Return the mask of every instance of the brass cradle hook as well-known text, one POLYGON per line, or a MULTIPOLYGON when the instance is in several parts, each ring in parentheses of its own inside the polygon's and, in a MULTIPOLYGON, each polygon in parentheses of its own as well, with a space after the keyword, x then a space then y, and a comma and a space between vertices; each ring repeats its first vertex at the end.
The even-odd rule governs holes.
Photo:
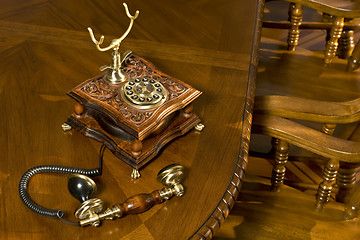
POLYGON ((122 82, 126 81, 126 76, 121 70, 121 65, 123 60, 132 52, 128 51, 124 53, 123 57, 120 56, 119 50, 121 43, 127 36, 131 30, 135 19, 139 16, 139 10, 137 10, 133 17, 130 13, 127 4, 123 3, 124 9, 125 7, 126 14, 130 20, 129 26, 125 33, 119 38, 115 39, 111 41, 110 45, 104 48, 100 47, 104 40, 103 34, 98 41, 96 39, 92 30, 89 26, 88 29, 90 36, 96 47, 100 51, 107 51, 113 48, 112 58, 112 62, 110 66, 104 66, 100 67, 101 72, 106 69, 109 69, 106 74, 105 79, 112 83, 116 84, 122 82))

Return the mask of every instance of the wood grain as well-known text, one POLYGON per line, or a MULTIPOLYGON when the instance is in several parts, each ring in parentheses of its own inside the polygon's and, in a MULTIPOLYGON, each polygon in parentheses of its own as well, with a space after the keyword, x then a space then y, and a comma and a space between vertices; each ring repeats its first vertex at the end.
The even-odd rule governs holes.
MULTIPOLYGON (((95 178, 98 188, 96 196, 104 200, 107 206, 124 201, 131 196, 141 193, 148 193, 163 187, 156 179, 157 171, 173 162, 184 165, 188 171, 184 184, 187 193, 182 197, 176 197, 139 215, 130 215, 115 221, 107 221, 99 228, 77 228, 33 213, 23 205, 18 195, 18 183, 22 174, 31 167, 44 164, 54 164, 86 168, 96 168, 100 144, 75 131, 64 133, 60 126, 73 111, 73 100, 64 94, 82 82, 100 74, 98 68, 110 62, 110 54, 97 52, 86 32, 86 27, 91 26, 98 38, 100 34, 105 34, 105 42, 122 34, 129 23, 118 1, 110 0, 105 2, 38 0, 4 0, 0 12, 0 108, 2 112, 0 142, 3 157, 0 164, 0 234, 2 239, 67 239, 71 238, 88 239, 188 239, 211 238, 230 210, 234 198, 241 189, 241 180, 246 169, 254 90, 254 81, 263 1, 232 1, 222 2, 211 0, 196 2, 170 1, 155 1, 150 4, 143 0, 128 2, 130 12, 140 9, 140 15, 120 50, 131 49, 138 55, 147 59, 164 72, 189 84, 204 93, 194 103, 193 112, 197 113, 206 126, 203 132, 192 131, 167 145, 156 158, 141 171, 142 177, 136 180, 130 178, 131 168, 107 151, 104 155, 103 175, 95 178)), ((80 203, 71 197, 66 188, 66 176, 55 174, 41 174, 32 178, 28 190, 33 200, 45 207, 62 209, 67 220, 76 221, 72 213, 80 203)))
MULTIPOLYGON (((246 175, 241 192, 228 217, 214 238, 219 240, 242 239, 324 239, 330 240, 337 239, 358 239, 360 235, 359 226, 360 221, 358 217, 350 221, 344 220, 344 204, 336 202, 332 198, 322 211, 314 212, 314 198, 318 184, 321 182, 322 168, 325 159, 320 160, 318 156, 291 145, 292 154, 297 155, 304 154, 308 156, 300 162, 288 161, 285 179, 285 185, 278 194, 270 191, 270 178, 274 162, 267 154, 255 157, 250 156, 246 175), (316 188, 311 190, 304 190, 303 186, 315 184, 316 188), (294 181, 304 183, 300 188, 294 185, 294 181), (308 164, 309 157, 316 163, 308 164), (260 178, 251 176, 251 174, 264 177, 260 178)), ((346 61, 342 59, 335 59, 332 65, 324 67, 322 63, 325 33, 320 31, 302 31, 301 40, 296 51, 292 52, 286 50, 287 30, 271 29, 263 29, 260 49, 256 91, 258 95, 272 95, 276 94, 309 99, 335 102, 349 101, 360 97, 360 88, 359 83, 360 75, 358 70, 350 73, 345 71, 346 67, 346 61)), ((250 150, 268 153, 272 147, 270 138, 263 135, 252 134, 251 139, 250 150)), ((274 7, 275 2, 265 5, 265 16, 286 19, 289 3, 281 2, 274 7)), ((334 135, 346 139, 355 127, 352 123, 336 126, 334 135)), ((312 19, 318 17, 318 12, 307 11, 306 19, 312 19)), ((321 130, 320 123, 306 125, 321 130)), ((359 142, 359 130, 352 139, 359 142)), ((294 109, 301 107, 289 103, 288 106, 294 109)), ((360 179, 358 172, 356 178, 360 179)))
POLYGON ((344 205, 333 201, 328 204, 326 208, 321 211, 314 211, 314 197, 310 194, 305 193, 299 190, 286 186, 279 192, 274 192, 270 191, 270 183, 268 179, 262 178, 252 175, 247 174, 242 190, 226 222, 213 239, 220 240, 243 239, 249 240, 254 239, 268 239, 272 240, 283 239, 323 239, 327 240, 338 239, 344 239, 349 240, 359 238, 359 220, 355 219, 351 221, 344 221, 344 205))
POLYGON ((322 101, 295 97, 272 95, 268 95, 266 96, 257 96, 255 100, 257 104, 254 110, 260 113, 264 113, 283 117, 324 123, 350 123, 359 121, 360 117, 360 97, 353 100, 341 102, 322 101))

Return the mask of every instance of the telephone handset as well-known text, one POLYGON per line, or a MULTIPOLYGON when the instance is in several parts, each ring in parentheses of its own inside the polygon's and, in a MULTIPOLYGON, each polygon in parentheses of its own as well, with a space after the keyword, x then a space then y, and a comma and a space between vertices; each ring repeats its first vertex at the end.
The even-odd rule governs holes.
POLYGON ((112 220, 123 217, 129 214, 138 214, 147 210, 156 204, 160 204, 165 200, 169 200, 174 195, 180 197, 185 194, 185 189, 182 183, 185 176, 184 167, 178 164, 172 164, 160 170, 157 176, 158 181, 167 187, 160 190, 155 190, 148 194, 143 194, 145 193, 135 195, 129 198, 122 203, 113 205, 112 207, 103 211, 104 203, 100 198, 90 198, 96 191, 96 184, 92 179, 85 176, 76 174, 69 176, 68 181, 68 188, 72 196, 78 199, 81 203, 75 211, 75 217, 79 219, 78 225, 83 227, 89 225, 99 227, 102 220, 112 220))
POLYGON ((104 36, 97 40, 92 30, 88 28, 91 39, 99 51, 113 50, 111 64, 107 66, 102 66, 99 70, 107 70, 104 74, 85 81, 67 93, 71 97, 76 100, 73 114, 67 119, 66 124, 77 130, 83 134, 105 144, 107 148, 111 150, 113 154, 133 168, 132 177, 136 179, 140 176, 139 169, 154 158, 162 147, 175 138, 183 135, 200 123, 200 119, 192 110, 192 102, 202 93, 189 85, 162 72, 151 63, 127 50, 122 56, 119 52, 121 42, 129 33, 135 20, 139 14, 139 10, 132 16, 124 2, 125 12, 131 21, 125 33, 119 39, 113 39, 109 46, 102 47, 104 36))
POLYGON ((148 194, 143 193, 132 196, 120 204, 116 204, 109 208, 103 211, 104 203, 100 198, 90 198, 96 191, 97 187, 95 183, 90 177, 102 175, 102 157, 105 144, 101 146, 99 157, 99 167, 94 169, 85 169, 55 165, 44 165, 36 166, 26 171, 21 178, 19 185, 19 194, 21 199, 26 206, 37 214, 48 217, 60 219, 62 221, 69 224, 83 227, 89 225, 97 227, 100 225, 100 221, 105 220, 111 220, 123 217, 129 214, 138 214, 147 210, 156 204, 161 204, 164 200, 168 200, 174 195, 180 197, 185 194, 185 189, 182 183, 185 176, 185 168, 178 164, 172 164, 160 170, 157 176, 158 181, 167 186, 160 190, 156 190, 148 194), (59 209, 51 209, 45 208, 35 203, 30 197, 27 191, 30 180, 34 175, 43 173, 54 173, 71 174, 68 178, 68 189, 70 193, 74 198, 78 199, 81 203, 74 213, 75 217, 80 220, 76 223, 65 220, 63 211, 59 209))

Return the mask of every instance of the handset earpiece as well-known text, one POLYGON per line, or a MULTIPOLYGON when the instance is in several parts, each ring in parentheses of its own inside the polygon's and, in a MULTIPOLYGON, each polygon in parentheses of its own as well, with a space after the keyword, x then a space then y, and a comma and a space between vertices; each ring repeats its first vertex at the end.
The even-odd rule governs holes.
MULTIPOLYGON (((73 174, 68 177, 68 189, 70 193, 74 198, 78 199, 81 203, 74 213, 76 218, 83 219, 90 218, 103 210, 104 203, 101 199, 95 198, 89 198, 96 193, 97 187, 95 182, 91 178, 84 175, 78 174, 73 174)), ((92 225, 97 227, 101 222, 93 220, 92 225)))

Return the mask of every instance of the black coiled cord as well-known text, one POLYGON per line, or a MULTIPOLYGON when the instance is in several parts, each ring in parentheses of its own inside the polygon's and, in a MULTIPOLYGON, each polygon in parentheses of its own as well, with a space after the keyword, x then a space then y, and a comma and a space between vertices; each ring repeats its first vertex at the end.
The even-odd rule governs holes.
POLYGON ((102 158, 105 145, 103 144, 100 149, 99 156, 99 167, 94 169, 86 169, 71 167, 55 165, 44 165, 36 166, 26 171, 21 178, 19 185, 19 194, 21 199, 26 206, 33 211, 38 214, 49 217, 54 218, 58 218, 63 221, 67 223, 73 224, 62 219, 63 215, 62 210, 57 210, 45 208, 40 206, 33 201, 31 199, 27 191, 28 185, 30 180, 32 176, 42 173, 52 173, 75 174, 80 174, 85 175, 91 177, 98 176, 102 174, 102 158))

